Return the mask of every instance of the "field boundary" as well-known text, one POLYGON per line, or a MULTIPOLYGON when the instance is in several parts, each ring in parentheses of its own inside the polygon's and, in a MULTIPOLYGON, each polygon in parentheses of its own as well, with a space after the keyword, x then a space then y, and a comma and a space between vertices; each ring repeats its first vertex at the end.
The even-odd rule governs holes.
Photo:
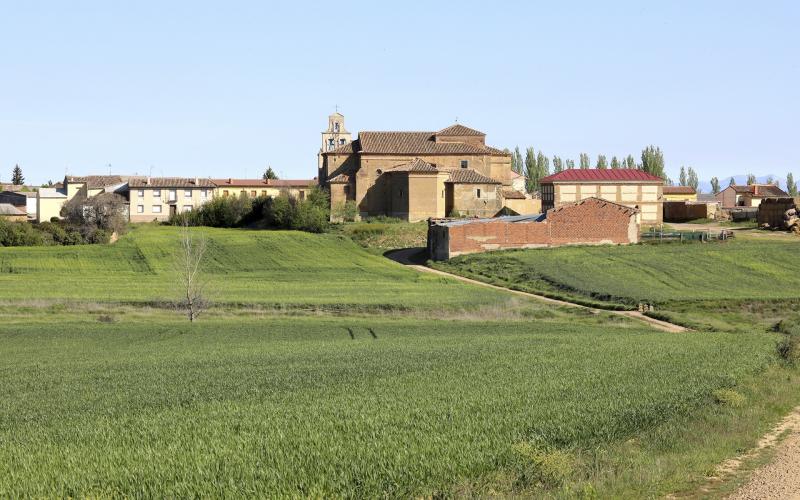
POLYGON ((417 271, 448 277, 466 283, 508 292, 513 294, 536 299, 553 305, 588 310, 595 314, 606 313, 622 316, 644 323, 656 329, 667 332, 676 333, 690 331, 686 327, 648 316, 638 311, 628 311, 596 308, 564 300, 555 299, 535 293, 517 290, 488 283, 432 268, 414 262, 413 258, 419 253, 420 249, 415 248, 386 252, 386 257, 417 271))

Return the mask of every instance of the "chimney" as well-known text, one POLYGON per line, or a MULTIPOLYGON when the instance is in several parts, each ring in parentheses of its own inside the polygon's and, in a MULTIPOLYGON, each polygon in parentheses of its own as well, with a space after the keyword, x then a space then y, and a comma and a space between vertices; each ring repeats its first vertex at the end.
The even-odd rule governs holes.
POLYGON ((151 178, 149 175, 146 179, 146 183, 144 184, 149 185, 151 184, 151 178))
POLYGON ((194 182, 195 185, 199 185, 199 178, 195 177, 194 182))
POLYGON ((232 184, 232 178, 229 178, 228 181, 229 184, 232 184))

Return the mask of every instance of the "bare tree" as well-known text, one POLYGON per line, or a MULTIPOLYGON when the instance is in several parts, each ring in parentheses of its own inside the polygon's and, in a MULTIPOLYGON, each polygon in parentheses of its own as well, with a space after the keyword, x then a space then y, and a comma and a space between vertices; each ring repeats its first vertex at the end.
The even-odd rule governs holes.
POLYGON ((180 245, 176 259, 176 265, 181 287, 181 299, 179 303, 186 313, 191 323, 208 307, 209 303, 205 294, 207 283, 204 273, 205 255, 207 248, 207 240, 203 234, 195 235, 187 223, 181 228, 180 245))

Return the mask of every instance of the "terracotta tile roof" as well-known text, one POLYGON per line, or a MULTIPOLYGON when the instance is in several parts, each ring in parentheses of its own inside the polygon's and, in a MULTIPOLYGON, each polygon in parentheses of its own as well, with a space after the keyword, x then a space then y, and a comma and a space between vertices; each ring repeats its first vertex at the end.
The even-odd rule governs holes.
POLYGON ((491 178, 487 177, 472 169, 465 169, 461 168, 459 169, 449 169, 450 176, 446 182, 457 184, 500 184, 502 183, 491 178))
POLYGON ((788 197, 788 194, 777 186, 770 184, 754 184, 752 185, 740 185, 728 186, 738 193, 744 194, 749 193, 756 197, 788 197))
POLYGON ((129 180, 129 188, 167 188, 206 187, 211 188, 215 187, 214 183, 209 179, 205 178, 188 178, 166 177, 134 177, 129 180))
POLYGON ((572 207, 588 203, 596 204, 602 207, 608 205, 615 207, 622 211, 631 215, 635 215, 641 211, 638 209, 596 197, 591 197, 572 203, 563 204, 549 211, 556 212, 572 207))
POLYGON ((455 124, 451 126, 441 130, 435 133, 435 135, 442 136, 485 136, 486 134, 477 130, 464 126, 460 124, 455 124))
POLYGON ((436 166, 425 161, 419 158, 416 158, 410 162, 396 166, 386 170, 387 173, 392 172, 426 172, 435 173, 440 171, 436 166))
POLYGON ((270 179, 267 184, 271 187, 310 187, 316 185, 317 183, 316 179, 270 179))
POLYGON ((367 131, 359 133, 359 138, 350 143, 336 148, 322 154, 350 154, 360 152, 370 154, 434 155, 439 154, 447 155, 452 154, 479 155, 509 155, 501 150, 490 146, 478 146, 456 142, 435 142, 435 132, 373 132, 367 131))
POLYGON ((66 194, 63 190, 63 188, 40 188, 38 192, 38 198, 66 198, 66 194))
POLYGON ((667 195, 668 194, 672 194, 676 195, 681 194, 690 194, 688 195, 696 194, 695 188, 688 186, 663 186, 663 194, 667 195))
POLYGON ((87 183, 87 188, 92 189, 102 188, 115 185, 122 184, 127 181, 127 176, 113 175, 91 175, 87 176, 67 176, 66 179, 69 183, 87 183))
POLYGON ((663 179, 638 169, 568 169, 561 172, 542 178, 540 181, 545 183, 554 182, 659 182, 663 182, 663 179))
POLYGON ((211 182, 218 187, 256 187, 260 188, 267 187, 273 187, 277 188, 288 187, 307 187, 315 184, 315 180, 301 180, 271 179, 267 180, 261 179, 244 179, 229 178, 225 179, 211 179, 211 182))
POLYGON ((509 199, 526 199, 526 198, 525 194, 519 191, 515 190, 503 190, 502 194, 504 198, 509 199))

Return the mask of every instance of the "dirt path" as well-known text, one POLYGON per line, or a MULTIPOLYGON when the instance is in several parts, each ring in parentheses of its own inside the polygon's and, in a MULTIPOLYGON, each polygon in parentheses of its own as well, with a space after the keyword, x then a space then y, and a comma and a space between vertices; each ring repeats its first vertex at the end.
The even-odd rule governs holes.
POLYGON ((767 448, 774 446, 783 435, 790 433, 788 437, 778 444, 773 460, 755 471, 748 482, 735 493, 727 498, 733 500, 770 499, 787 499, 796 500, 800 499, 800 407, 798 407, 782 421, 769 433, 763 436, 755 448, 746 454, 727 461, 720 467, 718 476, 724 476, 736 471, 746 459, 756 457, 767 448))
POLYGON ((562 300, 555 299, 532 293, 510 289, 438 270, 419 264, 415 258, 421 249, 412 248, 386 253, 387 257, 418 271, 445 276, 467 283, 484 287, 505 291, 510 293, 535 299, 555 305, 588 310, 594 313, 608 313, 623 316, 646 323, 650 326, 659 330, 674 333, 688 331, 687 328, 664 321, 649 317, 638 311, 618 311, 595 308, 582 305, 562 300))

